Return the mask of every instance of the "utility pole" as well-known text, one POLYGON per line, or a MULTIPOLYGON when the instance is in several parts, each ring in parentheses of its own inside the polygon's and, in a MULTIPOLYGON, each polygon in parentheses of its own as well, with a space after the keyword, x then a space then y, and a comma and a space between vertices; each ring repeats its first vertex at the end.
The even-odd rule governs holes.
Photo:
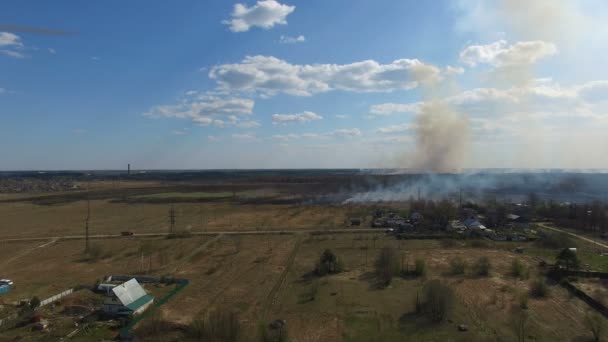
POLYGON ((89 252, 89 231, 90 211, 90 201, 87 197, 87 214, 85 222, 85 254, 88 254, 89 252))
POLYGON ((174 232, 175 222, 175 211, 174 206, 172 203, 171 206, 169 213, 170 229, 170 233, 172 233, 174 232))

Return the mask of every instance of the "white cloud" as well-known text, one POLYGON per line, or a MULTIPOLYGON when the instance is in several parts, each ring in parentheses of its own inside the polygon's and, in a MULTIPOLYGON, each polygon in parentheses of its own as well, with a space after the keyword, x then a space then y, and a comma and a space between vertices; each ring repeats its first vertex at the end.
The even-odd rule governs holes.
POLYGON ((236 124, 236 126, 240 128, 247 128, 247 129, 260 127, 261 125, 259 122, 255 121, 243 121, 236 124))
POLYGON ((16 58, 20 59, 25 58, 25 55, 20 52, 12 50, 0 50, 0 53, 2 53, 10 57, 16 58))
POLYGON ((170 132, 174 135, 185 135, 187 134, 187 130, 186 128, 184 129, 179 129, 173 130, 170 132))
POLYGON ((370 110, 371 116, 382 116, 394 114, 399 113, 419 113, 421 109, 422 102, 418 102, 414 103, 401 104, 397 103, 387 103, 379 104, 371 106, 370 110))
POLYGON ((91 60, 96 61, 100 61, 101 59, 100 57, 96 56, 92 56, 91 58, 90 56, 91 60))
POLYGON ((335 117, 339 119, 346 119, 350 117, 348 115, 340 114, 336 114, 335 117))
POLYGON ((87 130, 80 128, 76 128, 72 130, 72 133, 76 135, 82 135, 88 132, 87 131, 87 130))
POLYGON ((6 89, 5 88, 1 88, 0 86, 0 94, 2 94, 6 92, 6 89))
POLYGON ((259 27, 265 29, 269 29, 278 24, 287 24, 286 17, 295 10, 295 6, 293 6, 282 4, 274 0, 263 0, 257 2, 256 5, 249 7, 246 5, 238 3, 234 6, 231 19, 222 21, 223 24, 229 25, 230 30, 233 32, 246 32, 252 27, 259 27))
POLYGON ((295 37, 281 35, 279 41, 282 44, 292 44, 301 43, 306 41, 306 38, 302 35, 295 37))
POLYGON ((227 125, 236 125, 240 124, 250 128, 260 124, 249 121, 241 122, 240 117, 249 115, 253 112, 254 101, 249 99, 239 98, 228 98, 205 94, 193 97, 193 93, 189 91, 187 96, 181 99, 177 105, 161 105, 153 107, 151 110, 142 115, 155 118, 163 117, 170 118, 190 119, 194 123, 204 126, 213 125, 217 127, 224 127, 227 125))
POLYGON ((234 139, 241 140, 255 140, 256 138, 256 136, 252 133, 244 133, 242 134, 232 134, 232 136, 234 139))
POLYGON ((305 111, 301 113, 291 114, 272 114, 272 123, 275 125, 284 125, 296 123, 306 123, 317 120, 321 120, 323 117, 313 112, 305 111))
POLYGON ((272 138, 283 141, 283 142, 290 141, 298 139, 324 139, 335 138, 339 139, 344 138, 354 138, 362 136, 361 130, 357 128, 348 128, 344 129, 337 129, 329 132, 313 133, 312 132, 308 133, 294 134, 296 133, 272 135, 272 138))
POLYGON ((373 60, 368 60, 347 64, 291 64, 274 56, 257 56, 248 56, 240 63, 219 65, 212 68, 209 73, 209 77, 217 82, 221 90, 258 93, 264 96, 271 96, 281 93, 299 96, 306 96, 332 90, 339 90, 359 92, 388 92, 398 90, 406 90, 415 88, 421 84, 434 84, 442 79, 442 71, 436 66, 424 63, 416 59, 399 59, 385 65, 373 60))
POLYGON ((446 75, 451 76, 461 75, 465 72, 464 68, 460 67, 457 67, 449 66, 449 64, 446 68, 446 72, 445 70, 446 75))
POLYGON ((48 50, 47 48, 48 52, 52 54, 56 54, 56 50, 52 48, 48 48, 48 50))
POLYGON ((208 141, 212 142, 216 142, 220 140, 219 137, 211 135, 210 135, 207 137, 208 141))
POLYGON ((0 47, 14 47, 21 48, 24 46, 22 42, 20 37, 12 33, 8 32, 0 32, 0 47))
POLYGON ((362 136, 362 132, 357 128, 352 128, 350 129, 339 129, 326 133, 326 135, 334 137, 343 138, 351 138, 358 137, 362 136))
POLYGON ((488 64, 497 67, 523 65, 532 64, 545 57, 553 55, 557 53, 557 47, 552 43, 539 40, 518 42, 509 46, 505 40, 498 41, 484 45, 472 45, 465 48, 460 54, 460 61, 470 66, 474 66, 478 64, 488 64))
POLYGON ((375 132, 382 134, 399 134, 403 133, 410 132, 413 130, 413 126, 410 124, 402 124, 398 125, 393 125, 385 127, 378 128, 375 132))

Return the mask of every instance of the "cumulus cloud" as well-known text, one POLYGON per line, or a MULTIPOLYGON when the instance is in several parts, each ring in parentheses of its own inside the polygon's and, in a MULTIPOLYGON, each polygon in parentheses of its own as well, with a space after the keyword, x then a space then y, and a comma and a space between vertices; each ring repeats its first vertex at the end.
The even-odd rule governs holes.
POLYGON ((19 36, 9 32, 0 32, 0 47, 23 47, 23 42, 22 44, 21 39, 19 36))
POLYGON ((247 128, 259 126, 258 122, 250 121, 241 121, 241 117, 251 115, 254 105, 254 101, 249 99, 233 97, 221 97, 205 94, 197 96, 189 92, 190 95, 183 98, 176 105, 158 105, 142 115, 149 117, 156 118, 171 118, 188 119, 197 124, 204 126, 213 125, 217 127, 224 127, 227 125, 240 125, 247 128))
POLYGON ((422 102, 417 102, 415 103, 408 103, 404 104, 396 103, 386 103, 374 105, 370 107, 370 112, 371 116, 383 116, 390 115, 398 113, 419 113, 421 108, 422 102))
POLYGON ((186 135, 187 133, 187 129, 175 129, 177 130, 173 130, 170 132, 174 135, 186 135))
POLYGON ((414 128, 411 124, 401 124, 397 125, 393 125, 385 127, 378 128, 375 132, 382 134, 399 134, 411 132, 414 128))
POLYGON ((257 2, 256 5, 249 7, 243 4, 235 4, 231 15, 232 19, 222 21, 223 24, 229 25, 229 29, 233 32, 246 32, 252 27, 259 27, 265 29, 269 29, 278 24, 287 24, 286 17, 295 10, 295 6, 293 6, 282 4, 274 0, 263 0, 257 2))
POLYGON ((56 54, 56 50, 52 48, 48 48, 48 50, 47 48, 48 52, 52 54, 56 54))
POLYGON ((472 45, 465 48, 460 54, 460 61, 472 67, 481 64, 488 64, 497 67, 513 66, 534 64, 539 60, 545 57, 553 55, 557 53, 557 47, 552 43, 539 40, 518 42, 514 44, 510 45, 503 39, 498 41, 484 45, 472 45))
POLYGON ((246 128, 248 129, 260 127, 262 125, 259 123, 260 122, 248 120, 250 121, 243 121, 236 124, 237 127, 242 128, 246 128))
POLYGON ((217 82, 221 90, 258 93, 264 96, 271 96, 281 93, 299 96, 307 96, 332 90, 339 90, 359 92, 388 92, 398 90, 406 90, 415 88, 421 84, 435 84, 443 78, 441 69, 433 65, 424 63, 416 59, 399 59, 387 64, 382 64, 373 60, 368 60, 347 64, 293 64, 275 57, 274 56, 247 56, 241 63, 219 65, 212 68, 209 73, 209 77, 217 82))
POLYGON ((255 134, 251 133, 244 133, 240 134, 236 133, 238 134, 232 134, 232 138, 239 140, 255 140, 256 138, 255 134))
POLYGON ((321 120, 323 117, 313 112, 309 111, 305 111, 301 113, 291 114, 272 114, 272 123, 275 125, 284 125, 296 123, 303 124, 301 123, 306 123, 317 120, 321 120))
POLYGON ((317 133, 309 132, 311 133, 304 133, 298 134, 294 133, 273 135, 272 138, 285 142, 298 139, 325 139, 334 138, 338 139, 345 138, 354 138, 361 137, 362 133, 360 129, 356 128, 347 128, 343 129, 337 129, 332 131, 317 133))
POLYGON ((0 50, 0 54, 1 53, 7 56, 20 59, 25 58, 25 55, 22 53, 17 51, 11 50, 0 50))
POLYGON ((348 115, 340 114, 336 114, 335 117, 339 119, 346 119, 350 117, 348 115))
POLYGON ((306 38, 302 35, 295 37, 281 35, 279 41, 282 44, 292 44, 301 43, 306 41, 306 38))

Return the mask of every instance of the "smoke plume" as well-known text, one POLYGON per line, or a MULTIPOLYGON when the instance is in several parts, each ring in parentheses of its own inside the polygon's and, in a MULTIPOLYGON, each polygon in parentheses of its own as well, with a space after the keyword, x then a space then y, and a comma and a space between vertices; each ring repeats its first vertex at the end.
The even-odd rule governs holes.
POLYGON ((417 117, 415 126, 416 142, 416 151, 414 157, 413 168, 418 171, 443 173, 460 171, 469 146, 469 121, 466 115, 452 110, 444 101, 434 100, 424 104, 421 109, 421 113, 417 117))

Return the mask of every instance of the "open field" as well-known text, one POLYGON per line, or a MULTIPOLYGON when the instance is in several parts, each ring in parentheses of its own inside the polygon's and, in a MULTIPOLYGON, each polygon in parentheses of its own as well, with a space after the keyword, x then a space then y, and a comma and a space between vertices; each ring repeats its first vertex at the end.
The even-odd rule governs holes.
MULTIPOLYGON (((441 340, 480 341, 511 340, 513 333, 506 323, 512 306, 517 306, 518 295, 526 290, 529 282, 515 279, 509 273, 509 265, 514 258, 519 258, 531 271, 531 278, 536 276, 536 261, 527 256, 513 253, 504 248, 495 248, 492 244, 477 249, 461 242, 446 249, 436 240, 396 240, 385 235, 356 234, 312 235, 304 234, 267 236, 219 236, 209 243, 210 238, 166 239, 112 239, 95 241, 103 252, 98 261, 82 261, 82 241, 61 241, 28 254, 2 268, 18 285, 5 299, 14 300, 35 295, 45 297, 78 284, 91 283, 105 275, 124 273, 142 273, 141 251, 144 251, 143 269, 154 275, 170 274, 174 276, 190 279, 191 283, 185 290, 160 309, 161 317, 177 324, 186 324, 211 309, 226 308, 237 311, 246 336, 254 336, 259 321, 280 318, 288 322, 289 337, 296 341, 367 341, 369 336, 376 336, 378 341, 404 340, 441 340), (456 295, 454 310, 445 322, 420 330, 424 323, 413 314, 416 295, 428 279, 442 279, 452 287, 456 295), (378 289, 373 286, 373 263, 380 249, 389 245, 397 250, 404 263, 412 267, 415 259, 425 259, 428 271, 424 278, 395 278, 389 289, 378 289), (306 299, 312 282, 303 276, 311 271, 321 252, 326 249, 332 249, 344 264, 344 272, 317 279, 318 293, 313 300, 306 299), (468 273, 463 276, 448 276, 448 262, 458 255, 470 265, 480 256, 489 256, 492 266, 491 276, 479 278, 468 273), (469 332, 457 332, 458 324, 467 324, 469 332)), ((583 322, 586 304, 569 296, 560 286, 552 286, 549 299, 529 299, 531 336, 546 341, 570 339, 585 334, 583 322)))
MULTIPOLYGON (((183 291, 145 318, 134 331, 146 341, 179 341, 185 339, 190 323, 214 311, 236 311, 243 341, 257 341, 259 327, 279 318, 287 322, 286 331, 292 341, 510 341, 516 336, 511 323, 513 309, 520 307, 521 298, 528 293, 531 280, 541 277, 544 270, 539 267, 539 257, 553 264, 559 249, 532 242, 497 242, 481 239, 433 240, 398 240, 380 230, 376 233, 309 233, 315 231, 350 228, 346 222, 349 217, 363 217, 361 228, 369 228, 375 206, 255 201, 259 197, 283 196, 280 191, 273 192, 265 185, 256 190, 250 185, 234 191, 224 186, 213 190, 167 186, 151 183, 141 190, 136 182, 113 192, 112 182, 98 185, 92 192, 90 234, 108 234, 115 237, 90 240, 90 256, 83 255, 85 240, 56 239, 0 243, 0 278, 11 278, 16 286, 0 298, 6 303, 34 297, 45 298, 78 285, 90 285, 110 274, 138 274, 184 278, 190 281, 183 291), (452 308, 444 321, 432 323, 416 312, 416 300, 430 280, 439 279, 455 293, 452 308), (384 246, 394 249, 400 270, 412 271, 416 260, 424 260, 427 274, 419 277, 396 275, 387 288, 378 288, 374 264, 384 246), (169 210, 174 204, 177 232, 205 232, 218 234, 169 239, 165 237, 120 237, 120 232, 151 233, 169 232, 169 210), (334 251, 343 267, 343 272, 319 277, 312 274, 319 257, 327 249, 334 251), (488 277, 473 275, 473 266, 480 257, 487 257, 492 266, 488 277), (529 273, 525 280, 511 276, 511 264, 517 258, 529 273), (290 230, 290 234, 262 235, 233 235, 221 232, 290 230), (155 319, 167 324, 162 332, 146 336, 146 322, 155 319), (450 262, 459 256, 467 264, 464 275, 451 275, 450 262), (523 247, 524 254, 512 252, 517 247, 523 247), (467 331, 458 331, 458 325, 466 325, 467 331)), ((3 219, 0 239, 26 237, 83 235, 88 196, 69 194, 44 194, 44 201, 14 197, 0 204, 0 215, 3 219)), ((550 284, 548 298, 527 300, 528 341, 583 340, 590 336, 584 320, 590 307, 557 284, 550 284)), ((582 265, 595 270, 608 270, 608 258, 600 256, 598 246, 582 240, 573 240, 582 265)), ((102 327, 77 333, 74 339, 84 341, 114 335, 118 328, 102 327)), ((73 319, 45 309, 47 316, 57 316, 57 330, 50 340, 71 331, 73 319)), ((50 335, 22 328, 0 338, 42 340, 50 335)), ((579 282, 602 300, 607 292, 599 282, 579 282)), ((403 204, 389 203, 382 206, 398 212, 407 211, 403 204)), ((154 297, 162 297, 165 290, 145 286, 154 297)))

